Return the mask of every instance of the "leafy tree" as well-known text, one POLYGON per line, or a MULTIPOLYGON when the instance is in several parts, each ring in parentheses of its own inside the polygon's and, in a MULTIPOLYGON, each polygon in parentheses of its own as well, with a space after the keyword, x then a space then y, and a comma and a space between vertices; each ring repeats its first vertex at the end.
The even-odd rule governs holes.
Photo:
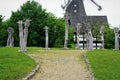
POLYGON ((101 25, 98 23, 97 23, 93 25, 92 31, 93 37, 97 38, 95 39, 98 40, 100 39, 100 31, 101 25))
POLYGON ((46 10, 42 8, 42 6, 37 2, 33 1, 28 1, 22 5, 20 9, 15 12, 12 12, 11 18, 4 22, 3 23, 3 27, 4 25, 3 31, 5 32, 3 37, 6 39, 1 43, 3 43, 2 46, 5 46, 7 37, 7 33, 6 31, 8 27, 13 27, 15 32, 14 33, 14 38, 15 46, 19 46, 19 33, 18 26, 17 22, 20 20, 23 20, 24 21, 29 18, 31 20, 30 24, 31 22, 29 29, 28 42, 28 46, 39 46, 44 47, 45 45, 45 32, 44 27, 47 26, 49 27, 49 46, 52 47, 56 46, 57 47, 61 47, 57 45, 63 45, 64 39, 64 33, 65 27, 64 27, 65 25, 64 24, 65 22, 63 18, 58 18, 54 15, 51 13, 46 12, 46 10))
POLYGON ((27 1, 26 3, 21 6, 20 10, 15 11, 17 12, 12 12, 12 16, 10 18, 10 22, 9 26, 12 26, 15 30, 15 45, 18 46, 19 44, 19 38, 18 33, 19 35, 18 28, 18 24, 16 22, 19 20, 21 20, 26 21, 24 20, 29 18, 31 20, 30 24, 31 23, 30 25, 28 39, 28 46, 43 46, 44 40, 44 26, 46 25, 46 21, 47 19, 48 13, 46 13, 45 9, 42 9, 42 6, 38 3, 34 1, 27 1))
POLYGON ((4 27, 5 23, 5 21, 3 24, 3 17, 4 16, 0 15, 0 46, 4 46, 2 45, 6 46, 7 33, 7 29, 5 25, 4 27))
POLYGON ((105 38, 105 48, 108 49, 113 49, 115 44, 114 43, 115 40, 114 35, 114 30, 109 27, 109 25, 106 25, 105 30, 104 36, 105 38))
POLYGON ((1 26, 3 18, 1 14, 0 17, 0 26, 1 26))
MULTIPOLYGON (((104 38, 105 42, 104 40, 105 46, 105 48, 108 49, 113 49, 114 47, 114 39, 115 41, 114 36, 114 30, 109 27, 111 25, 106 24, 102 24, 105 26, 104 31, 104 38)), ((94 37, 98 40, 100 40, 100 29, 101 25, 99 24, 94 24, 93 28, 92 29, 93 37, 94 37)))

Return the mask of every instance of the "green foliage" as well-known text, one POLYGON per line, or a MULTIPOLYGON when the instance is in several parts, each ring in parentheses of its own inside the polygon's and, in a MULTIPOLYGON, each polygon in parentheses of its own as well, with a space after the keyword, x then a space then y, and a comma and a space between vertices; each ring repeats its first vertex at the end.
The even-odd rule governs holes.
POLYGON ((6 22, 3 23, 3 18, 1 14, 0 16, 0 46, 4 45, 5 47, 6 43, 6 39, 7 35, 4 34, 7 34, 7 31, 5 30, 6 28, 5 24, 6 26, 6 22))
POLYGON ((0 80, 16 80, 20 79, 20 80, 24 77, 28 75, 27 74, 31 72, 33 68, 34 69, 36 65, 37 64, 33 61, 35 60, 29 59, 31 58, 22 53, 18 53, 18 48, 3 47, 5 48, 0 48, 0 80))
MULTIPOLYGON (((114 30, 110 28, 108 24, 104 24, 105 28, 104 29, 104 33, 105 47, 107 49, 113 49, 114 47, 114 30)), ((93 28, 92 29, 93 37, 94 37, 98 40, 100 40, 100 29, 101 25, 99 24, 94 24, 93 28)))
MULTIPOLYGON (((49 45, 51 48, 53 44, 54 47, 63 47, 64 42, 63 44, 64 40, 64 34, 65 36, 64 32, 65 33, 64 29, 65 31, 64 23, 64 19, 60 18, 61 19, 56 19, 53 21, 53 20, 49 20, 51 21, 48 21, 48 24, 52 26, 49 26, 49 39, 50 39, 49 42, 50 42, 49 45), (54 25, 52 25, 51 24, 52 21, 54 22, 54 25)), ((52 18, 51 17, 51 19, 52 19, 52 18)))
POLYGON ((97 23, 93 25, 92 31, 93 37, 97 39, 98 41, 100 38, 100 29, 101 25, 97 23))
POLYGON ((120 60, 120 51, 110 50, 94 50, 96 51, 87 52, 87 56, 88 58, 93 71, 94 75, 96 79, 97 80, 120 80, 120 76, 119 78, 120 72, 120 62, 119 64, 120 60))
POLYGON ((46 10, 42 8, 42 6, 37 2, 33 1, 28 1, 22 5, 20 9, 15 12, 12 12, 12 14, 9 20, 8 20, 2 23, 4 24, 2 28, 3 28, 3 31, 1 32, 5 32, 4 33, 1 39, 5 38, 4 39, 4 42, 2 39, 2 42, 0 40, 1 45, 0 43, 0 45, 3 46, 7 45, 6 44, 7 36, 7 31, 6 31, 9 26, 14 28, 15 32, 14 31, 14 36, 15 46, 19 46, 19 36, 18 23, 17 25, 18 20, 22 20, 24 21, 29 18, 31 20, 30 24, 31 22, 29 29, 28 42, 28 46, 39 46, 44 47, 45 45, 45 32, 44 27, 47 26, 49 27, 49 46, 52 47, 56 46, 57 45, 63 45, 64 39, 64 28, 65 30, 64 25, 65 27, 64 23, 65 23, 64 19, 55 17, 52 13, 50 13, 46 12, 46 10))
POLYGON ((100 31, 99 32, 101 25, 97 23, 95 24, 90 24, 93 26, 92 29, 93 36, 94 36, 98 35, 100 31))
POLYGON ((2 15, 0 15, 0 27, 2 25, 2 21, 3 19, 2 15))
MULTIPOLYGON (((30 0, 28 1, 22 5, 20 9, 15 12, 12 12, 12 13, 11 17, 7 20, 3 22, 2 23, 3 18, 0 14, 0 46, 6 46, 8 32, 7 34, 7 28, 9 27, 13 27, 14 29, 14 42, 15 46, 19 46, 19 33, 17 21, 22 20, 24 21, 29 18, 31 20, 29 29, 28 42, 27 46, 37 46, 44 47, 45 45, 45 32, 44 27, 47 26, 49 27, 49 47, 63 47, 64 43, 65 33, 65 20, 62 18, 57 18, 54 14, 46 12, 46 10, 42 8, 42 7, 39 3, 34 1, 35 0, 30 1, 30 0)), ((108 26, 106 27, 105 28, 105 48, 114 48, 114 33, 112 29, 111 30, 108 26)), ((99 31, 100 25, 98 24, 94 24, 94 27, 92 28, 93 36, 98 39, 100 38, 99 31)), ((69 27, 69 37, 68 46, 70 47, 74 47, 73 42, 73 32, 71 27, 69 27)))
POLYGON ((75 45, 73 40, 74 38, 73 32, 73 28, 71 26, 67 29, 69 30, 68 37, 68 47, 71 48, 75 48, 75 45))
POLYGON ((114 40, 115 42, 114 34, 114 30, 112 29, 107 25, 105 27, 104 37, 105 39, 105 48, 108 49, 113 49, 114 47, 114 40))
POLYGON ((42 6, 38 3, 34 1, 27 1, 26 3, 21 6, 20 10, 17 11, 12 13, 12 15, 10 19, 10 26, 14 27, 16 35, 15 33, 15 46, 18 46, 19 44, 19 38, 18 34, 19 34, 18 28, 18 24, 16 23, 19 19, 20 20, 26 21, 24 20, 28 18, 31 20, 30 24, 31 22, 29 29, 28 42, 28 46, 43 46, 44 40, 44 27, 46 24, 46 22, 48 15, 44 9, 42 9, 42 6))

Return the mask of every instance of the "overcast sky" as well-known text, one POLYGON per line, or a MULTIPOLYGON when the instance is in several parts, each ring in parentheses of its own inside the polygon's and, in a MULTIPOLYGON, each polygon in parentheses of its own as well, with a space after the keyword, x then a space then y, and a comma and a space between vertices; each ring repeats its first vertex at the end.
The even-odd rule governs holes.
MULTIPOLYGON (((106 15, 108 18, 109 25, 110 24, 114 27, 116 27, 120 25, 120 8, 119 10, 120 6, 120 0, 95 0, 98 4, 102 6, 103 10, 102 11, 98 11, 96 6, 91 3, 90 0, 84 0, 84 3, 87 15, 106 15)), ((5 20, 9 18, 11 14, 11 11, 15 11, 20 8, 21 5, 27 1, 28 0, 0 0, 0 14, 6 17, 4 18, 5 20)), ((54 14, 58 17, 63 17, 63 15, 64 11, 60 8, 62 7, 60 7, 64 0, 34 0, 38 2, 42 5, 43 8, 47 10, 47 12, 50 12, 54 14)))

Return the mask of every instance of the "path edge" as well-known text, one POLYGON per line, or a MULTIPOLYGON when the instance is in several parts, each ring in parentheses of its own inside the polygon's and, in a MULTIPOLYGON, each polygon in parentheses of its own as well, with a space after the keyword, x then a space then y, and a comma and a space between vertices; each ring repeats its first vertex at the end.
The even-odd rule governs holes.
POLYGON ((94 74, 89 61, 86 55, 86 52, 83 52, 83 57, 87 66, 87 67, 90 72, 90 80, 95 80, 94 74))
POLYGON ((35 61, 37 65, 36 66, 26 77, 22 78, 22 80, 28 80, 32 78, 38 71, 40 68, 40 66, 36 60, 35 60, 30 56, 26 53, 25 54, 35 61))

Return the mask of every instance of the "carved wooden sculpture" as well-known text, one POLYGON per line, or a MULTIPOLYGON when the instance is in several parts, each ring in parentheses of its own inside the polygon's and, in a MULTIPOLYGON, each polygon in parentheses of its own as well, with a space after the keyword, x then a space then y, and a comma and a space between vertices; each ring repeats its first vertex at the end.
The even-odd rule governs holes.
POLYGON ((14 40, 13 36, 14 30, 12 27, 8 27, 7 31, 8 33, 7 46, 9 47, 13 47, 14 45, 14 40))
POLYGON ((49 27, 45 26, 45 35, 46 39, 45 46, 46 50, 48 50, 49 41, 48 28, 49 27))
POLYGON ((115 27, 114 29, 115 37, 115 50, 119 50, 119 35, 118 31, 119 33, 119 28, 115 27))
POLYGON ((93 38, 90 25, 91 24, 87 23, 88 29, 88 33, 87 37, 88 35, 87 39, 88 37, 88 43, 87 41, 88 45, 87 43, 88 47, 88 50, 93 50, 93 38))
POLYGON ((77 29, 77 41, 76 48, 80 48, 80 44, 79 46, 80 42, 79 37, 80 36, 80 32, 81 24, 79 23, 78 22, 76 27, 77 29))
POLYGON ((68 28, 69 24, 68 19, 69 17, 67 13, 65 16, 66 23, 65 28, 65 39, 64 44, 64 48, 67 49, 68 41, 68 28))
POLYGON ((30 25, 30 20, 28 19, 26 19, 25 24, 24 22, 25 27, 23 31, 23 21, 21 21, 21 20, 17 22, 19 27, 19 31, 20 45, 20 49, 21 47, 20 52, 24 52, 27 51, 26 47, 27 43, 28 31, 28 29, 30 25))

